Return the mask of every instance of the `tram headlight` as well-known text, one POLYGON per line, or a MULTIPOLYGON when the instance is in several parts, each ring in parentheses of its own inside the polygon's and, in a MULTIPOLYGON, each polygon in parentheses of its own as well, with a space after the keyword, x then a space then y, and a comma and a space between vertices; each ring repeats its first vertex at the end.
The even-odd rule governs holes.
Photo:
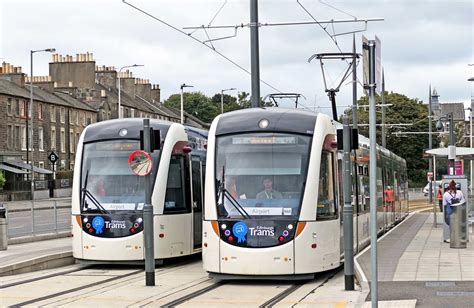
POLYGON ((294 229, 293 228, 293 225, 291 224, 290 224, 286 227, 290 230, 294 229))
POLYGON ((123 128, 119 130, 119 135, 122 137, 126 136, 128 134, 128 130, 124 128, 123 128))
POLYGON ((222 224, 221 227, 224 231, 227 227, 226 224, 222 224))
POLYGON ((259 122, 259 127, 263 129, 268 127, 269 123, 270 122, 266 119, 261 119, 259 122))

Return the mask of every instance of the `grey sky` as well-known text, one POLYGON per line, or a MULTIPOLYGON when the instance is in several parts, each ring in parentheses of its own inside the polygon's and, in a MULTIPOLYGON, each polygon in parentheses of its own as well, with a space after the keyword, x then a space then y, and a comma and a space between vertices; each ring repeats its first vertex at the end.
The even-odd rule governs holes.
MULTIPOLYGON (((134 76, 160 84, 163 99, 179 91, 179 85, 184 82, 190 84, 207 95, 212 95, 224 88, 236 87, 240 91, 250 92, 250 76, 226 61, 210 50, 181 34, 138 12, 118 0, 89 1, 85 0, 3 0, 0 5, 1 16, 0 59, 23 68, 23 72, 29 72, 29 50, 55 47, 60 55, 93 52, 98 65, 114 66, 118 67, 135 63, 144 64, 143 68, 134 69, 134 76)), ((467 65, 474 62, 473 55, 474 46, 473 25, 474 8, 472 1, 431 0, 411 1, 391 0, 379 1, 328 1, 330 4, 359 18, 383 17, 386 21, 369 23, 364 35, 370 39, 376 35, 382 40, 382 62, 385 69, 386 89, 426 101, 430 82, 437 89, 443 102, 470 101, 473 86, 466 80, 474 75, 474 68, 467 65)), ((335 45, 318 25, 283 27, 261 27, 260 35, 261 78, 281 91, 302 93, 308 100, 301 102, 306 106, 329 106, 318 61, 307 63, 307 59, 314 53, 337 52, 335 45)), ((130 0, 129 2, 178 27, 208 24, 224 0, 130 0)), ((294 0, 259 0, 260 22, 310 21, 309 17, 294 0)), ((249 28, 239 29, 236 38, 215 42, 215 48, 250 71, 249 28)), ((226 5, 214 21, 213 25, 249 23, 249 0, 228 0, 226 5)), ((352 18, 315 0, 300 0, 303 5, 319 20, 352 18)), ((35 75, 46 75, 51 57, 47 54, 35 54, 35 75)), ((344 68, 344 63, 331 61, 326 65, 330 81, 337 82, 337 77, 344 68)), ((338 105, 351 104, 351 85, 345 84, 338 95, 338 105)), ((350 52, 352 47, 352 36, 338 37, 338 44, 343 51, 350 52)), ((208 32, 213 37, 228 35, 234 30, 212 30, 208 32)), ((337 26, 336 32, 359 28, 361 25, 337 26)), ((262 84, 261 95, 265 96, 276 91, 262 84)), ((361 34, 356 34, 357 51, 361 52, 361 34)), ((197 37, 205 40, 205 34, 196 32, 197 37)), ((330 109, 322 107, 321 112, 330 113, 330 109)), ((361 80, 362 73, 360 64, 358 73, 361 80)), ((359 86, 359 97, 363 89, 359 86)))

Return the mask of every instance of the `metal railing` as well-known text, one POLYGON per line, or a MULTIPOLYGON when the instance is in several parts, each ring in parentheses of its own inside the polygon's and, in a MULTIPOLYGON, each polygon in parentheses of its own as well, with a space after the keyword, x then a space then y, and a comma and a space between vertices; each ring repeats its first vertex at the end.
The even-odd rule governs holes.
POLYGON ((8 238, 19 237, 29 235, 36 235, 54 232, 54 233, 71 231, 71 198, 59 198, 57 199, 33 200, 6 202, 3 204, 7 209, 8 238))

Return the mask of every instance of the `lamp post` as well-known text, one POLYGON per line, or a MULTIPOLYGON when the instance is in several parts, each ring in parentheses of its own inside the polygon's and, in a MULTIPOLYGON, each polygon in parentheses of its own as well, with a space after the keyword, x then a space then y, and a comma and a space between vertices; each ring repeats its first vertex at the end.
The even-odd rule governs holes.
POLYGON ((124 66, 119 69, 118 76, 118 118, 122 118, 121 105, 121 77, 120 75, 122 70, 126 68, 136 67, 140 67, 145 65, 132 64, 134 65, 130 65, 124 66))
POLYGON ((453 112, 449 113, 445 116, 444 117, 440 117, 437 122, 436 127, 438 130, 442 130, 444 127, 442 121, 448 121, 449 123, 449 139, 448 154, 448 158, 450 162, 450 175, 454 175, 455 173, 455 159, 456 153, 454 131, 454 129, 453 112))
MULTIPOLYGON (((34 115, 33 94, 33 57, 34 53, 41 52, 56 52, 55 48, 47 48, 49 49, 34 50, 30 50, 30 107, 28 110, 26 125, 26 155, 27 165, 29 162, 29 148, 31 143, 32 149, 31 156, 31 196, 34 201, 34 172, 33 168, 34 164, 34 153, 33 149, 34 143, 34 123, 33 119, 34 115), (28 122, 31 121, 31 134, 29 134, 28 122), (31 136, 31 141, 30 143, 30 139, 31 136)), ((33 227, 34 229, 34 222, 33 227)), ((31 215, 34 216, 34 214, 31 215)))
POLYGON ((234 90, 236 90, 236 88, 228 88, 230 89, 225 89, 221 90, 221 113, 222 115, 224 110, 223 107, 223 102, 224 92, 234 90))
POLYGON ((181 113, 180 114, 180 118, 181 124, 184 124, 184 102, 183 89, 187 87, 194 87, 191 85, 187 85, 184 83, 180 86, 181 92, 181 105, 180 109, 181 113))

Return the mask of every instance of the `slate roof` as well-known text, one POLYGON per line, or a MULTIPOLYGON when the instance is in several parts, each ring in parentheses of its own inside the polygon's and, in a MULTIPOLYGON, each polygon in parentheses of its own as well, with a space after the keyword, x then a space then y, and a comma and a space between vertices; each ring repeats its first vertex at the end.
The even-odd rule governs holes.
POLYGON ((441 103, 440 105, 439 103, 440 108, 439 110, 435 110, 435 116, 439 118, 440 117, 445 116, 449 113, 453 112, 453 120, 456 121, 464 121, 465 119, 465 115, 464 104, 462 103, 441 103))
MULTIPOLYGON (((59 92, 54 92, 54 94, 44 90, 38 87, 34 86, 33 95, 33 100, 57 105, 90 111, 96 111, 86 104, 66 94, 59 92)), ((4 94, 17 97, 23 98, 29 100, 30 98, 30 91, 29 86, 22 87, 8 80, 0 79, 0 94, 4 94)))

